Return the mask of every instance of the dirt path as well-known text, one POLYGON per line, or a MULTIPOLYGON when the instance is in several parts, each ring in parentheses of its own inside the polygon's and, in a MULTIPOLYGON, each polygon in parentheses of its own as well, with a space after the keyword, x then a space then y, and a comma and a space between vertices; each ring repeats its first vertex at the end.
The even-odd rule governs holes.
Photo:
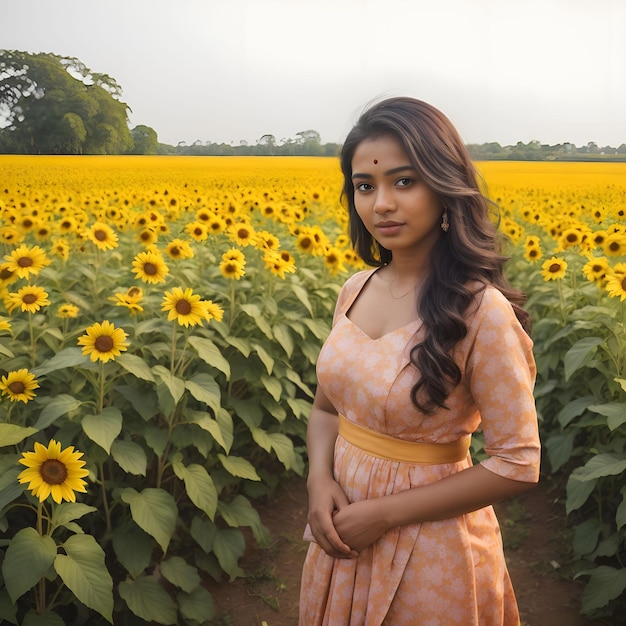
MULTIPOLYGON (((603 623, 588 620, 579 614, 582 585, 567 578, 568 540, 564 536, 563 506, 557 500, 558 492, 547 478, 538 487, 513 502, 496 507, 505 539, 507 559, 522 616, 522 626, 599 626, 603 623)), ((261 517, 274 539, 272 546, 266 550, 255 549, 253 540, 249 540, 250 549, 240 564, 250 576, 225 585, 209 585, 217 607, 215 626, 298 626, 298 600, 301 569, 307 545, 301 538, 307 507, 307 495, 304 480, 290 480, 281 492, 264 504, 260 510, 261 517)))

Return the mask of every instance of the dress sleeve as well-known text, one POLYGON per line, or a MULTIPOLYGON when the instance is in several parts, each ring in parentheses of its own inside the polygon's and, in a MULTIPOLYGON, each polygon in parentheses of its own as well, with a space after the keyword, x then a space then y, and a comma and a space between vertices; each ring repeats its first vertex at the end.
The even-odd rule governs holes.
POLYGON ((480 463, 487 469, 504 477, 524 482, 538 482, 541 451, 538 429, 538 422, 533 392, 536 370, 532 349, 533 343, 518 321, 511 305, 501 292, 489 286, 484 292, 480 303, 469 329, 473 339, 466 364, 466 374, 472 395, 480 414, 485 443, 485 452, 490 456, 480 463))
POLYGON ((332 325, 334 326, 340 316, 348 310, 363 286, 370 276, 376 270, 363 270, 354 274, 346 280, 339 293, 334 312, 332 325))

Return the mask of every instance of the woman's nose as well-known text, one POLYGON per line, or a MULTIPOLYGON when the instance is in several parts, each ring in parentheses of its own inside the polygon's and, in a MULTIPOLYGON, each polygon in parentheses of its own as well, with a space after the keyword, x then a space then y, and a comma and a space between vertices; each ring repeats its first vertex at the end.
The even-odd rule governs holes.
POLYGON ((374 207, 374 211, 379 214, 386 213, 395 209, 395 203, 392 192, 381 187, 380 186, 377 190, 374 207))

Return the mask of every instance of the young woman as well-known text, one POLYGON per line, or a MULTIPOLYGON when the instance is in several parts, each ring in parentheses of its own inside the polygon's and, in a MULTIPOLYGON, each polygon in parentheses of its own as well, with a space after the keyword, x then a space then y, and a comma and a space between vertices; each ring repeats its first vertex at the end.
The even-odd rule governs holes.
POLYGON ((488 200, 481 194, 472 162, 454 126, 440 111, 421 101, 403 97, 381 101, 363 114, 344 142, 341 160, 352 241, 358 253, 372 268, 349 277, 338 297, 332 331, 320 353, 317 369, 319 384, 307 429, 309 510, 306 536, 311 542, 303 570, 300 610, 300 626, 379 626, 519 626, 519 614, 504 559, 498 522, 490 504, 525 491, 538 481, 540 448, 533 392, 535 370, 527 316, 519 306, 523 297, 506 283, 488 200), (470 435, 480 427, 484 434, 486 460, 474 466, 469 455, 470 435))

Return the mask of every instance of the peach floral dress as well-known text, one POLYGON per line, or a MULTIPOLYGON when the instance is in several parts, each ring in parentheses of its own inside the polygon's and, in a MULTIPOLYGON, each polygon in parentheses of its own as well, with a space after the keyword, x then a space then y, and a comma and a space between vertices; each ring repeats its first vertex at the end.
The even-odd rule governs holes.
MULTIPOLYGON (((374 340, 345 316, 374 270, 365 270, 350 277, 339 294, 332 331, 320 352, 317 369, 319 384, 338 412, 354 423, 403 440, 437 443, 452 443, 482 427, 488 458, 481 463, 489 471, 518 481, 537 482, 539 473, 540 447, 533 391, 535 368, 531 341, 519 324, 508 300, 493 286, 478 295, 467 320, 468 334, 457 346, 454 354, 463 374, 462 381, 447 398, 448 410, 439 410, 429 417, 416 410, 409 395, 417 374, 409 359, 410 348, 420 339, 420 319, 374 340)), ((313 539, 308 526, 304 536, 311 541, 303 569, 300 602, 300 626, 519 626, 519 614, 504 557, 499 526, 491 506, 455 518, 394 528, 383 535, 376 543, 361 551, 357 559, 336 559, 326 554, 313 539)), ((374 498, 431 483, 471 465, 469 453, 465 461, 435 465, 423 465, 377 458, 338 437, 335 445, 334 474, 350 501, 374 498)))

